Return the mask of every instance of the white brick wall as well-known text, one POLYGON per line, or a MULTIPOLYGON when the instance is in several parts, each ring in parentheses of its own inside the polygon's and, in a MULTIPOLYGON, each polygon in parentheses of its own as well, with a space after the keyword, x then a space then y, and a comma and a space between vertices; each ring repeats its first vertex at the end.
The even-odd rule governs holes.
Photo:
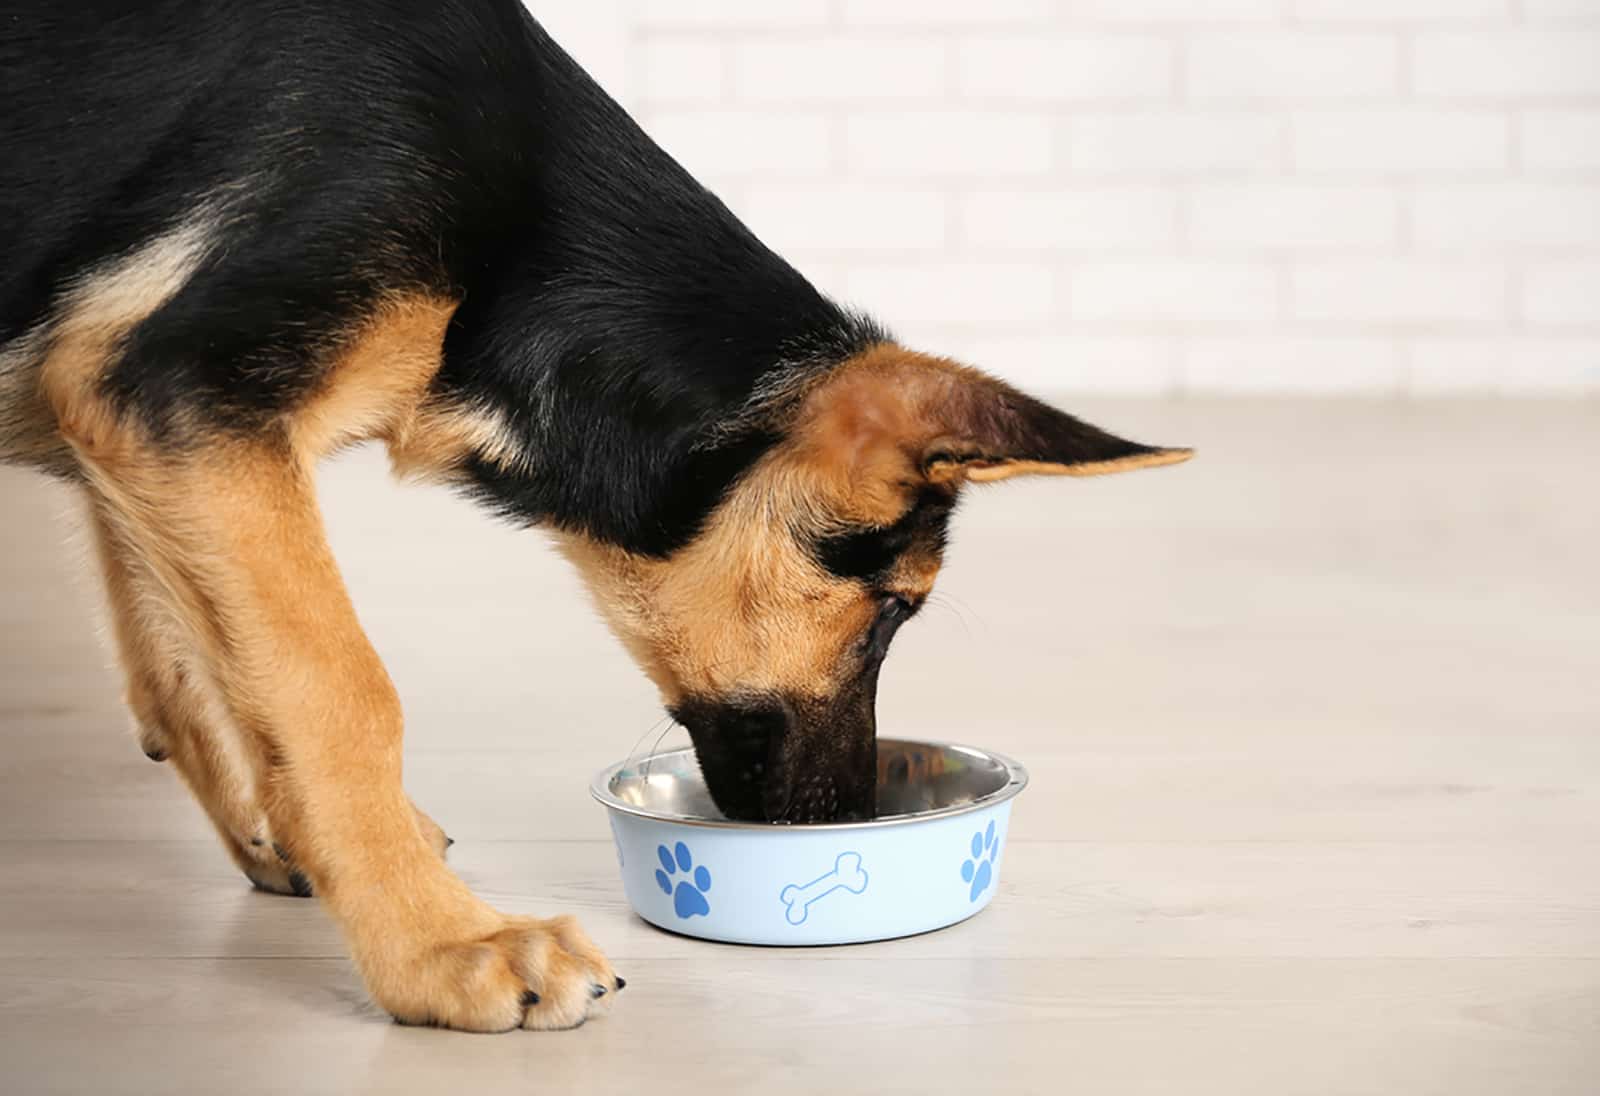
POLYGON ((733 95, 742 101, 767 103, 826 102, 840 105, 840 115, 848 114, 852 104, 875 102, 939 102, 945 86, 945 47, 938 41, 866 38, 843 35, 804 35, 766 36, 738 42, 730 47, 733 72, 733 95))
POLYGON ((913 111, 863 111, 843 120, 844 172, 858 177, 912 180, 930 176, 984 178, 999 176, 1047 176, 1053 165, 1053 119, 1048 114, 1019 111, 1001 114, 969 109, 924 109, 913 111))
POLYGON ((1520 116, 1523 164, 1534 172, 1555 173, 1566 171, 1588 171, 1600 174, 1600 103, 1586 109, 1528 110, 1520 116))
POLYGON ((1295 320, 1327 322, 1330 326, 1369 323, 1496 328, 1504 324, 1509 291, 1507 273, 1497 265, 1385 258, 1377 260, 1338 261, 1298 264, 1291 274, 1289 316, 1295 320))
POLYGON ((1524 272, 1520 287, 1522 313, 1530 328, 1537 330, 1556 328, 1593 328, 1600 303, 1600 260, 1591 259, 1586 261, 1545 263, 1530 267, 1524 272))
POLYGON ((1511 122, 1502 111, 1487 109, 1396 106, 1388 103, 1384 107, 1302 112, 1293 121, 1291 133, 1291 164, 1299 174, 1360 178, 1389 173, 1420 175, 1502 171, 1509 163, 1511 122))
POLYGON ((1491 21, 1502 23, 1510 13, 1515 0, 1292 0, 1291 9, 1293 14, 1307 21, 1382 23, 1404 24, 1410 22, 1441 23, 1491 21))
POLYGON ((1342 100, 1393 97, 1399 80, 1398 38, 1391 34, 1320 29, 1316 30, 1243 31, 1232 30, 1192 32, 1183 39, 1185 93, 1195 100, 1244 99, 1270 106, 1285 100, 1342 100))
POLYGON ((1415 45, 1415 82, 1418 94, 1428 97, 1504 97, 1535 100, 1600 94, 1600 32, 1571 28, 1536 30, 1496 28, 1470 31, 1420 32, 1415 45))
POLYGON ((964 197, 960 211, 961 239, 974 250, 1053 251, 1093 250, 1100 251, 1137 250, 1169 253, 1178 238, 1178 197, 1167 188, 1148 184, 1126 184, 1064 193, 1046 190, 1009 188, 976 190, 964 197))
POLYGON ((1055 6, 1054 0, 897 0, 844 0, 838 7, 845 26, 870 26, 902 29, 909 25, 988 26, 1042 22, 1049 19, 1055 6))
POLYGON ((1600 0, 609 0, 529 0, 566 42, 588 13, 622 41, 608 48, 599 30, 572 45, 665 145, 826 290, 874 311, 909 342, 960 356, 1039 389, 1153 393, 1199 391, 1565 393, 1600 390, 1600 0))
POLYGON ((958 96, 1004 111, 1010 101, 1068 103, 1075 101, 1144 100, 1166 97, 1174 85, 1175 46, 1170 40, 1152 35, 1072 33, 1047 36, 1036 35, 996 37, 976 34, 960 35, 954 43, 958 96))
POLYGON ((1197 248, 1222 252, 1242 250, 1317 251, 1328 249, 1393 249, 1397 240, 1399 196, 1388 187, 1359 183, 1336 185, 1299 183, 1295 181, 1245 182, 1211 182, 1190 188, 1190 239, 1197 248))
POLYGON ((863 263, 882 253, 938 253, 945 247, 949 217, 947 197, 937 189, 851 182, 834 182, 815 184, 756 184, 745 187, 744 198, 733 206, 749 224, 762 226, 762 238, 779 252, 797 257, 827 253, 855 253, 863 263))
POLYGON ((687 168, 701 178, 761 177, 784 180, 829 178, 833 128, 827 115, 802 111, 773 112, 708 105, 692 108, 677 106, 653 113, 650 132, 687 168))
POLYGON ((1265 318, 1276 316, 1280 280, 1271 264, 1260 262, 1147 258, 1077 263, 1069 275, 1067 301, 1070 317, 1089 324, 1122 323, 1148 329, 1166 327, 1203 329, 1235 325, 1260 327, 1265 318))

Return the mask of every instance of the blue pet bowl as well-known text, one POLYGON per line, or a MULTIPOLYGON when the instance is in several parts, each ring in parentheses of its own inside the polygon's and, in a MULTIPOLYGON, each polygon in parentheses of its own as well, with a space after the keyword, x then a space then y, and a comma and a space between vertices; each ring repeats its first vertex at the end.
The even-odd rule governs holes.
POLYGON ((725 819, 713 805, 690 748, 613 766, 595 777, 590 792, 608 809, 627 899, 643 919, 670 931, 719 941, 767 945, 824 945, 880 940, 926 932, 967 919, 986 907, 996 891, 1012 801, 1028 782, 1025 770, 1005 757, 961 746, 880 738, 878 745, 878 816, 870 821, 788 825, 736 822, 725 819))

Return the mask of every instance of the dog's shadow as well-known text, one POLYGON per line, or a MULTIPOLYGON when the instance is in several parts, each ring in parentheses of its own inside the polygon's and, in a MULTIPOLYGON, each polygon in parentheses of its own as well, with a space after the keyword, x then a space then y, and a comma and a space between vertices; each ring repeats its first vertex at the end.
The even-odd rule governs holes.
POLYGON ((343 1091, 376 1095, 417 1088, 446 1091, 456 1088, 465 1069, 519 1081, 538 1074, 556 1091, 574 1090, 602 1074, 617 1053, 622 1031, 611 1023, 591 1023, 561 1035, 561 1055, 552 1055, 551 1040, 528 1034, 483 1038, 440 1029, 400 1025, 370 1002, 334 924, 314 901, 244 890, 226 908, 225 947, 214 965, 230 996, 247 995, 259 1003, 251 1011, 282 1029, 297 1029, 291 1037, 310 1057, 302 1067, 320 1072, 322 1084, 336 1084, 343 1091))
POLYGON ((223 946, 217 964, 219 977, 244 992, 284 1008, 297 1017, 312 1015, 325 1022, 391 1023, 390 1018, 371 1003, 334 923, 314 899, 278 895, 255 890, 242 883, 238 894, 225 904, 223 946))

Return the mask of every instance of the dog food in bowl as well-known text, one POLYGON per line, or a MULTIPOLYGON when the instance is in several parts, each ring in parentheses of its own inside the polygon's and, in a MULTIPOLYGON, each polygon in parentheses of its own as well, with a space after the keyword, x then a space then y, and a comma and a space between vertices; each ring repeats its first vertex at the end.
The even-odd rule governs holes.
POLYGON ((590 791, 608 809, 627 898, 640 917, 670 931, 721 941, 769 945, 841 944, 886 939, 938 929, 971 917, 986 906, 995 892, 1013 799, 1027 783, 1025 770, 1005 757, 967 747, 907 740, 879 739, 877 817, 867 821, 789 825, 729 821, 716 811, 691 751, 687 748, 613 766, 596 776, 590 791))

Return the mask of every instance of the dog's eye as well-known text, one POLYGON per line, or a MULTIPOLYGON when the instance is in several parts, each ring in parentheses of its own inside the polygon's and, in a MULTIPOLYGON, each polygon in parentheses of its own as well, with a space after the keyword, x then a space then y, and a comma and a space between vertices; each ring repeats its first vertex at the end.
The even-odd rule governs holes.
POLYGON ((881 659, 886 655, 891 640, 901 625, 917 612, 918 606, 907 598, 893 594, 882 597, 877 617, 870 630, 867 640, 867 655, 869 659, 881 659))
POLYGON ((909 599, 900 595, 890 594, 883 597, 880 613, 880 618, 892 619, 902 622, 908 619, 916 613, 918 606, 909 599))

